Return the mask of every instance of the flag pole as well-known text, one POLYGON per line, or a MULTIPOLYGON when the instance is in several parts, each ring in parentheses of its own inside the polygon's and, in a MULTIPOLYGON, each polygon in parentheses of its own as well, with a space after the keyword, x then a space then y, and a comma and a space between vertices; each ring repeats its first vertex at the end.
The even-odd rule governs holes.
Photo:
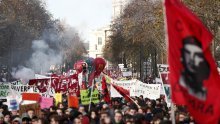
POLYGON ((91 91, 90 98, 89 109, 88 110, 90 113, 91 107, 92 97, 93 89, 95 81, 95 77, 92 83, 92 87, 90 93, 91 91))
POLYGON ((128 98, 129 96, 133 103, 134 102, 137 106, 138 108, 142 108, 141 107, 138 103, 133 100, 133 97, 132 99, 129 95, 128 98))
MULTIPOLYGON (((165 35, 165 39, 167 48, 169 51, 168 46, 168 39, 167 24, 167 19, 166 14, 165 1, 167 0, 162 0, 163 5, 163 9, 164 21, 165 27, 164 25, 165 35)), ((172 124, 176 124, 175 121, 175 115, 174 106, 172 100, 171 101, 171 118, 172 124)), ((172 94, 171 89, 170 91, 171 96, 172 94)), ((166 96, 166 93, 165 94, 166 96)))
MULTIPOLYGON (((133 98, 132 98, 128 95, 126 95, 130 100, 136 104, 138 108, 142 108, 141 107, 138 103, 133 100, 133 98)), ((110 83, 112 85, 115 83, 110 83)))
POLYGON ((50 75, 50 79, 49 84, 47 89, 47 93, 46 97, 48 95, 50 97, 49 93, 50 94, 49 92, 51 91, 49 91, 51 86, 52 81, 52 77, 51 76, 53 75, 50 75))

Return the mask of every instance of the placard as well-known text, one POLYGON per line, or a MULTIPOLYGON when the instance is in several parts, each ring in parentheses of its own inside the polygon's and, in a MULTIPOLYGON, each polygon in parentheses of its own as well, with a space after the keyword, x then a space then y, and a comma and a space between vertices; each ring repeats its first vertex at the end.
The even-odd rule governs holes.
POLYGON ((55 96, 55 101, 56 105, 60 102, 62 102, 62 94, 60 93, 56 93, 55 96))
MULTIPOLYGON (((80 90, 81 103, 82 105, 86 105, 90 104, 90 97, 91 93, 90 95, 91 92, 88 90, 80 90)), ((97 89, 95 89, 92 93, 92 101, 94 104, 99 103, 99 93, 97 89)))
POLYGON ((39 93, 22 93, 22 100, 27 100, 34 101, 38 101, 36 102, 40 101, 40 97, 41 97, 39 93))
POLYGON ((68 107, 71 108, 69 107, 78 108, 79 104, 79 102, 78 97, 74 96, 68 96, 68 107))
POLYGON ((40 105, 41 109, 47 108, 51 108, 49 107, 53 106, 53 98, 51 98, 41 97, 41 100, 40 105))

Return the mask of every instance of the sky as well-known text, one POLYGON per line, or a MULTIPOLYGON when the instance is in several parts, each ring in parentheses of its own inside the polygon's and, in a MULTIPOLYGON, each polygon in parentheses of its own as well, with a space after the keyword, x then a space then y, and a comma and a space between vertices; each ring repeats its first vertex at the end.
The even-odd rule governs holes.
POLYGON ((80 36, 81 34, 83 39, 86 43, 89 39, 89 32, 94 29, 100 28, 109 24, 110 24, 112 12, 112 0, 47 0, 46 2, 47 6, 47 10, 52 14, 54 18, 63 20, 69 25, 76 28, 79 32, 80 36))

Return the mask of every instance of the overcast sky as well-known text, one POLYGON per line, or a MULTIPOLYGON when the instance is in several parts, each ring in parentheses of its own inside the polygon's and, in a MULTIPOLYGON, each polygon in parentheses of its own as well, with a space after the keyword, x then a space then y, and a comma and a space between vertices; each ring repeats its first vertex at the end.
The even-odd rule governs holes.
POLYGON ((106 25, 110 23, 111 19, 112 9, 112 0, 47 0, 47 8, 55 18, 58 18, 62 20, 65 20, 66 23, 76 28, 79 32, 79 33, 83 35, 83 38, 86 42, 88 39, 88 34, 90 30, 99 28, 106 25))

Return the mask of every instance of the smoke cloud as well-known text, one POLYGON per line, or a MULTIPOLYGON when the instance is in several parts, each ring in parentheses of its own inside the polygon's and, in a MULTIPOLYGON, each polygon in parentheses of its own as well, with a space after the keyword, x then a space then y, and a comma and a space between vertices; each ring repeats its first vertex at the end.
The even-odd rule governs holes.
POLYGON ((32 69, 24 67, 25 66, 19 66, 18 68, 14 68, 12 69, 12 73, 11 73, 13 77, 17 79, 21 79, 22 82, 27 83, 29 80, 34 78, 35 77, 35 73, 32 69))
POLYGON ((51 65, 55 65, 63 63, 62 62, 62 55, 58 52, 54 51, 53 49, 49 48, 49 45, 43 40, 35 40, 34 42, 33 40, 32 47, 33 51, 34 51, 28 63, 31 68, 37 73, 41 73, 41 74, 49 71, 51 65))
POLYGON ((40 38, 38 38, 42 40, 36 40, 32 41, 31 52, 26 54, 30 54, 30 58, 26 61, 24 65, 18 67, 13 69, 11 73, 13 77, 17 79, 21 79, 27 81, 34 78, 34 74, 40 74, 44 75, 48 72, 49 72, 51 66, 53 67, 55 66, 62 65, 64 60, 66 61, 71 57, 73 52, 74 52, 76 44, 78 44, 82 42, 80 37, 75 29, 67 25, 63 25, 61 29, 63 30, 59 30, 59 26, 53 26, 55 27, 49 29, 45 29, 40 38))
POLYGON ((16 79, 21 79, 23 83, 27 83, 29 80, 30 79, 34 79, 35 77, 35 73, 42 74, 44 74, 50 70, 50 66, 53 65, 58 65, 62 63, 62 55, 49 47, 49 45, 43 40, 36 40, 32 42, 32 48, 33 52, 30 58, 27 62, 27 67, 21 66, 12 69, 12 76, 16 79))

